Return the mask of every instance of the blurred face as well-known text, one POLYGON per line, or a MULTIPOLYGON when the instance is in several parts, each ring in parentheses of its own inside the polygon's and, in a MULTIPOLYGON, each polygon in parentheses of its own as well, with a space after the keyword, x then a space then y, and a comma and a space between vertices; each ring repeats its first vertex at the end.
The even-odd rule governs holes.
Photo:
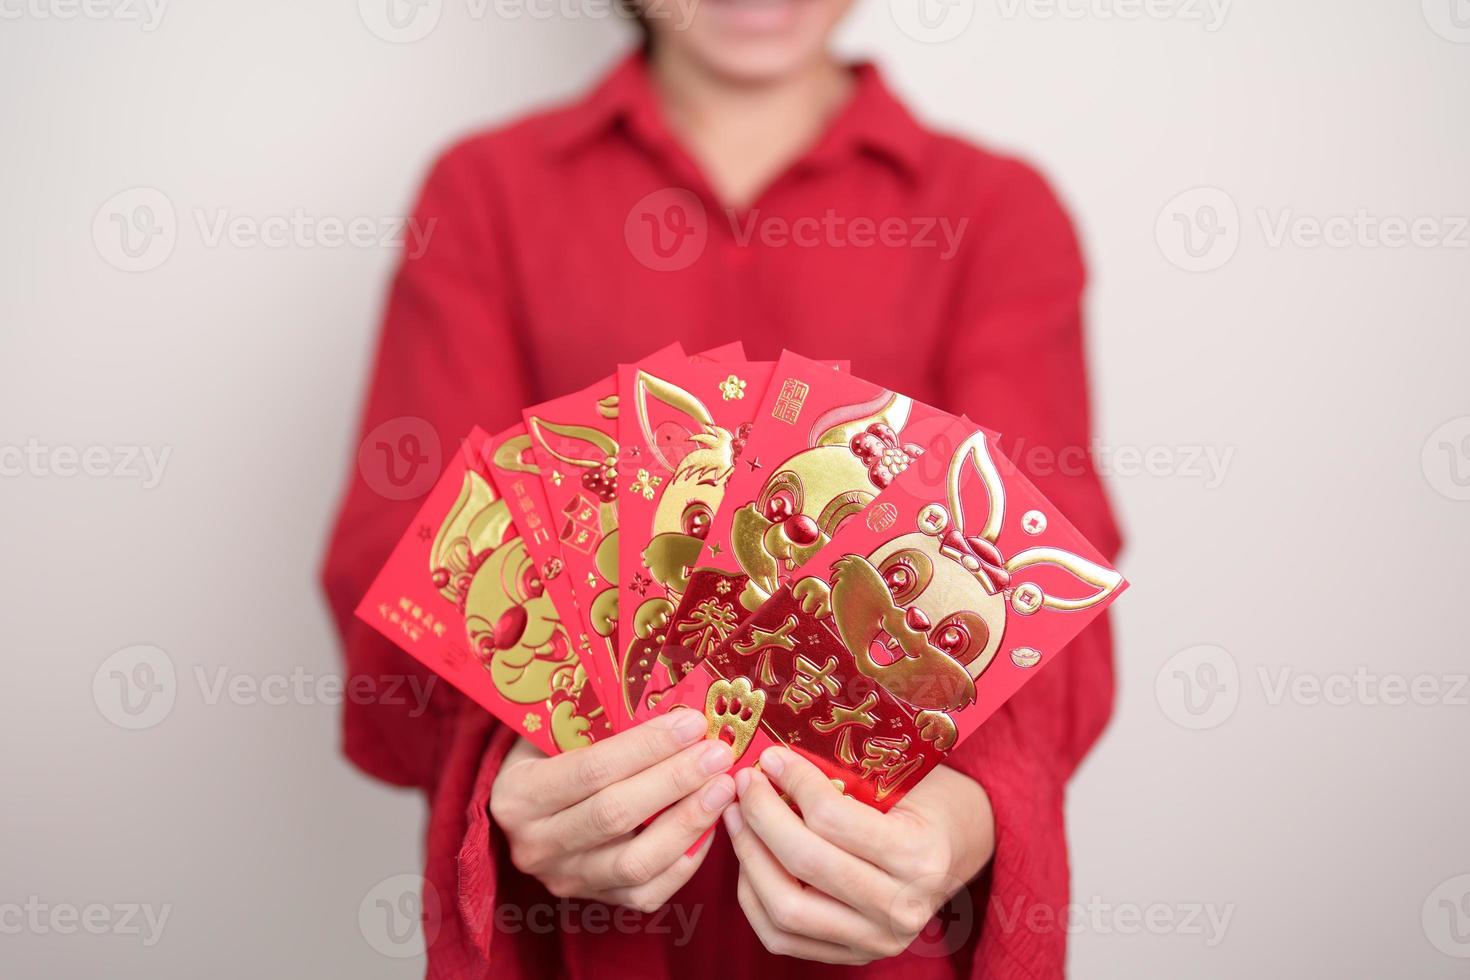
POLYGON ((830 34, 851 5, 852 0, 641 0, 640 6, 652 32, 656 48, 733 81, 751 83, 775 82, 804 68, 824 56, 830 34))

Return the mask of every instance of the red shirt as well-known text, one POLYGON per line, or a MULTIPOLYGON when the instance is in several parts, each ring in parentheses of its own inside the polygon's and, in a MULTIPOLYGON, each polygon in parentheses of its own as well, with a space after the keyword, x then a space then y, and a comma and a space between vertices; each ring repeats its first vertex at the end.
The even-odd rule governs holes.
MULTIPOLYGON (((850 358, 853 372, 999 430, 1068 464, 1032 468, 1034 482, 1111 559, 1120 542, 1097 477, 1085 458, 1089 427, 1080 313, 1084 271, 1070 222, 1043 180, 1026 165, 919 126, 867 65, 855 68, 856 89, 819 140, 748 208, 727 212, 663 120, 643 61, 626 60, 583 101, 468 139, 448 151, 431 171, 414 215, 428 247, 408 250, 391 292, 362 430, 404 417, 428 420, 447 452, 476 423, 493 432, 517 420, 522 406, 583 386, 675 339, 692 351, 742 339, 751 358, 774 358, 784 346, 818 358, 850 358)), ((637 930, 596 903, 560 903, 512 866, 485 810, 493 777, 515 735, 443 684, 425 714, 406 704, 347 705, 344 751, 363 770, 389 782, 423 788, 430 802, 426 875, 430 976, 752 976, 814 980, 832 968, 767 955, 738 908, 735 860, 723 831, 696 877, 672 901, 686 918, 645 916, 637 930)), ((880 977, 1052 977, 1063 972, 1068 874, 1063 819, 1063 786, 1109 716, 1113 684, 1108 626, 1100 620, 950 757, 948 764, 981 782, 994 802, 996 855, 947 922, 959 949, 936 957, 932 941, 863 969, 880 977)), ((351 615, 352 610, 420 503, 385 499, 355 469, 325 563, 324 579, 353 675, 424 673, 424 669, 351 615)))

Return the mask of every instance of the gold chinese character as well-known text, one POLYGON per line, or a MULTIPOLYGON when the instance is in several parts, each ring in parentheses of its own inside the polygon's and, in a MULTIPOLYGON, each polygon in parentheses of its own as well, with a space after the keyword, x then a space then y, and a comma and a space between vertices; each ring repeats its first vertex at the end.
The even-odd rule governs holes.
POLYGON ((716 647, 731 635, 738 623, 734 608, 713 598, 707 598, 695 607, 687 621, 679 622, 677 632, 694 634, 695 650, 700 657, 706 656, 716 647))
POLYGON ((837 657, 829 657, 824 665, 820 667, 804 656, 798 654, 794 663, 796 674, 783 691, 780 702, 797 712, 805 711, 824 696, 835 696, 841 688, 838 681, 829 675, 837 668, 837 657))
POLYGON ((790 650, 795 649, 795 641, 790 637, 797 625, 797 618, 792 614, 774 631, 752 626, 746 639, 733 643, 733 651, 742 656, 749 656, 758 652, 757 675, 763 684, 768 685, 774 683, 774 673, 771 662, 773 649, 790 650))
POLYGON ((797 617, 791 613, 777 630, 767 630, 754 626, 750 628, 748 638, 734 644, 735 652, 745 657, 769 647, 776 647, 787 651, 795 649, 795 641, 790 637, 797 625, 797 617))
POLYGON ((805 399, 809 391, 809 386, 793 378, 787 378, 783 382, 772 410, 772 416, 778 420, 790 424, 795 424, 800 414, 805 399))
POLYGON ((837 757, 848 766, 855 765, 857 761, 851 745, 853 725, 870 729, 875 726, 877 718, 872 709, 877 705, 878 699, 876 693, 870 691, 858 706, 852 707, 836 703, 832 705, 832 717, 813 721, 810 726, 817 732, 823 734, 839 731, 836 749, 837 757))
POLYGON ((873 736, 867 740, 863 748, 864 754, 860 764, 864 777, 871 779, 876 776, 878 800, 884 800, 912 775, 922 762, 922 756, 907 757, 911 744, 908 736, 894 737, 873 736))

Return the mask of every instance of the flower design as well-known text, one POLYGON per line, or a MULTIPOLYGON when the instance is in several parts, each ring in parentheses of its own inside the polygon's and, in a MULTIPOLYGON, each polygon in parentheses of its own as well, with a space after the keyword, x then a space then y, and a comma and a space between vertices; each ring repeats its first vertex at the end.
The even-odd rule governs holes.
POLYGON ((731 589, 730 581, 723 579, 716 584, 716 590, 722 595, 727 595, 731 589))
POLYGON ((534 713, 528 712, 525 716, 522 723, 527 732, 534 732, 539 731, 542 726, 542 721, 540 717, 534 713))
POLYGON ((640 494, 647 500, 652 500, 656 489, 662 481, 660 477, 650 475, 646 469, 639 469, 636 474, 635 481, 629 488, 632 492, 640 494))
POLYGON ((725 401, 743 399, 747 383, 744 379, 740 379, 732 373, 718 386, 725 401))
POLYGON ((554 486, 559 486, 562 484, 564 477, 559 470, 553 469, 550 475, 550 479, 554 486))
POLYGON ((896 433, 886 423, 878 422, 870 425, 851 439, 849 449, 868 467, 870 480, 878 490, 885 489, 897 475, 903 472, 917 456, 922 454, 922 448, 913 444, 900 444, 896 433))

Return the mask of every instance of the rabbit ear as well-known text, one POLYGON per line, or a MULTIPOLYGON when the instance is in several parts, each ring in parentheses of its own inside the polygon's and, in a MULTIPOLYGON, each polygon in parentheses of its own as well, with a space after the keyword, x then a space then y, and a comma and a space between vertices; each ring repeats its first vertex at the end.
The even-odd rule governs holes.
POLYGON ((569 465, 587 469, 615 466, 618 449, 616 441, 609 435, 589 426, 554 423, 533 416, 528 419, 530 433, 540 447, 553 457, 569 465), (585 447, 596 452, 594 456, 571 456, 554 448, 546 436, 548 432, 580 448, 585 447))
POLYGON ((987 437, 985 431, 976 431, 963 442, 952 458, 949 470, 947 496, 955 528, 965 534, 961 489, 966 463, 972 463, 989 496, 989 510, 986 520, 979 531, 979 536, 994 544, 1002 527, 1005 505, 1004 485, 989 450, 987 437))
POLYGON ((714 427, 714 418, 696 396, 678 386, 640 370, 635 379, 635 407, 641 435, 656 461, 671 472, 676 469, 680 458, 671 458, 659 444, 652 420, 652 400, 676 413, 673 423, 684 431, 686 441, 691 440, 695 446, 701 444, 699 437, 714 427))
POLYGON ((1037 547, 1017 553, 1006 564, 1007 570, 1013 573, 1028 567, 1046 565, 1060 567, 1096 590, 1093 594, 1077 599, 1063 598, 1047 594, 1042 589, 1042 606, 1061 611, 1078 611, 1097 605, 1115 592, 1122 583, 1122 575, 1116 571, 1069 552, 1053 547, 1037 547))
POLYGON ((884 390, 879 396, 865 403, 834 408, 818 417, 813 424, 809 441, 813 448, 820 446, 846 446, 856 434, 873 424, 881 422, 889 426, 895 433, 901 431, 908 419, 912 405, 911 398, 884 390))
POLYGON ((498 499, 488 482, 473 470, 468 470, 456 501, 443 520, 430 550, 430 573, 437 575, 444 572, 444 579, 439 584, 440 593, 452 601, 458 601, 459 587, 456 577, 470 570, 472 559, 477 555, 500 546, 504 541, 511 524, 509 510, 503 501, 498 499))
POLYGON ((530 454, 531 446, 531 438, 529 434, 521 434, 508 439, 494 452, 493 463, 497 468, 510 472, 520 472, 539 475, 539 468, 530 454))

